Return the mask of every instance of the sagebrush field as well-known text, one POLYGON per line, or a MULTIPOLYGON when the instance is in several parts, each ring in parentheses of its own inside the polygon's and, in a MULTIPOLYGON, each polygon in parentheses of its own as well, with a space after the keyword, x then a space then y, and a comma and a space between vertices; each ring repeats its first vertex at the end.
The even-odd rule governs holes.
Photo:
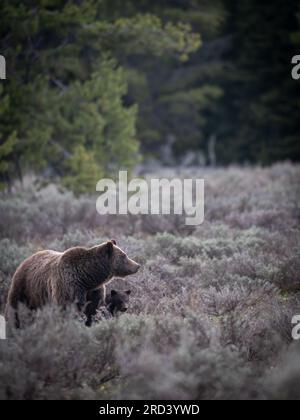
POLYGON ((89 330, 71 310, 66 318, 55 308, 46 308, 38 314, 36 320, 5 341, 0 341, 0 399, 200 399, 283 399, 300 398, 300 343, 292 342, 292 317, 300 312, 300 167, 288 163, 266 168, 241 168, 194 170, 160 170, 155 175, 205 178, 205 223, 197 228, 185 227, 183 219, 176 217, 123 217, 118 216, 100 217, 95 208, 97 196, 76 198, 71 193, 61 192, 53 185, 36 192, 31 184, 22 191, 9 196, 0 196, 0 280, 1 312, 3 312, 6 294, 14 271, 23 259, 41 249, 63 250, 76 245, 90 246, 114 238, 131 257, 143 265, 142 271, 134 278, 124 281, 116 280, 110 285, 115 288, 133 290, 128 314, 96 323, 89 330))

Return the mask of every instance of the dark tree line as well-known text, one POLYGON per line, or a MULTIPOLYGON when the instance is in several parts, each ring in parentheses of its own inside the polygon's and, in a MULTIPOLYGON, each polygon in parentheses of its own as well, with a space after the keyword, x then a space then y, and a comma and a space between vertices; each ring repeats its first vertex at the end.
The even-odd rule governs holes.
POLYGON ((199 162, 214 164, 257 162, 265 164, 286 159, 300 161, 299 125, 300 83, 291 78, 291 58, 299 52, 300 42, 299 29, 300 9, 296 0, 275 0, 271 3, 254 0, 175 0, 82 0, 76 1, 46 0, 36 1, 0 0, 0 53, 7 59, 7 80, 0 81, 0 182, 4 188, 29 170, 49 178, 57 178, 67 187, 78 193, 94 190, 96 180, 105 175, 112 175, 121 168, 131 169, 141 158, 154 156, 166 163, 176 163, 184 160, 199 162))

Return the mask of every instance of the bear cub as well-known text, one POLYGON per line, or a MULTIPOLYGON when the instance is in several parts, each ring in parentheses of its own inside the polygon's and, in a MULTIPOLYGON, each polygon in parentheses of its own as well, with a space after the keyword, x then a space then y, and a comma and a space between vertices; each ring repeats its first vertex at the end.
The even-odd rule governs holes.
POLYGON ((111 294, 106 297, 106 306, 111 315, 114 316, 116 315, 120 312, 127 312, 129 304, 129 297, 131 293, 131 290, 121 291, 111 290, 111 294))
POLYGON ((104 318, 109 318, 117 316, 121 313, 127 312, 129 305, 129 298, 131 294, 131 290, 122 291, 118 290, 112 290, 105 298, 105 305, 98 307, 92 302, 88 302, 85 310, 85 314, 87 318, 85 324, 86 326, 90 327, 94 321, 99 321, 104 318))

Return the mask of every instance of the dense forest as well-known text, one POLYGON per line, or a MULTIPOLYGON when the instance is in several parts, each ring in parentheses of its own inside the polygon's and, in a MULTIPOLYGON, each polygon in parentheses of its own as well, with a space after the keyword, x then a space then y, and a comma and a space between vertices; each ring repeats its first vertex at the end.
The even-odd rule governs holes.
POLYGON ((229 0, 139 0, 80 0, 76 1, 46 0, 36 1, 0 0, 0 52, 7 60, 7 79, 0 84, 0 184, 9 189, 16 179, 21 180, 28 171, 36 173, 40 180, 59 180, 61 184, 77 193, 94 191, 96 181, 103 175, 114 175, 120 168, 133 169, 137 163, 150 158, 158 159, 164 164, 181 164, 222 165, 232 163, 256 163, 265 164, 285 160, 300 161, 300 148, 298 138, 300 84, 291 77, 291 58, 299 51, 300 41, 299 29, 300 9, 297 0, 275 0, 271 3, 254 0, 233 1, 229 0))

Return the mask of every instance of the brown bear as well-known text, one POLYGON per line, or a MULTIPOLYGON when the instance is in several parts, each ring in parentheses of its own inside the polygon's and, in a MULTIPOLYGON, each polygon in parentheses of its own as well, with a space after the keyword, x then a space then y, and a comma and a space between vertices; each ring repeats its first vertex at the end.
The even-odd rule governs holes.
POLYGON ((114 240, 92 248, 74 247, 62 253, 53 251, 41 251, 25 260, 18 268, 12 280, 6 307, 6 316, 8 320, 13 319, 17 328, 20 324, 18 316, 18 304, 23 304, 33 311, 47 304, 53 303, 65 307, 70 304, 76 303, 79 311, 83 310, 88 302, 87 295, 92 292, 98 299, 97 308, 100 300, 105 301, 105 285, 115 277, 125 277, 138 272, 140 265, 131 259, 117 246, 114 240))

